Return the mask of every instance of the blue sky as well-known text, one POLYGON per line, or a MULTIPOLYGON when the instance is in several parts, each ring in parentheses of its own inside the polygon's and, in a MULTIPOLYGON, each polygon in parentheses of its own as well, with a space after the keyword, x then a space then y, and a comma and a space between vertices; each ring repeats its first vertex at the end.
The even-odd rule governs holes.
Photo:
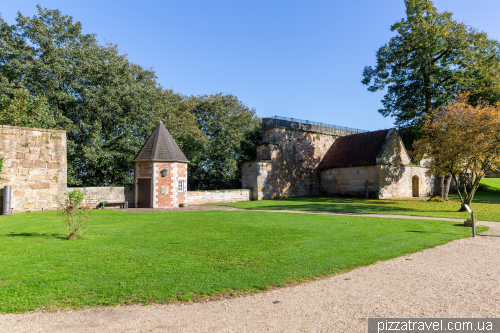
MULTIPOLYGON (((234 94, 261 117, 279 115, 369 130, 392 127, 393 119, 381 116, 377 111, 384 93, 370 93, 361 83, 363 67, 375 64, 375 51, 391 38, 390 26, 405 15, 404 0, 310 1, 237 0, 229 1, 209 0, 145 1, 72 1, 48 0, 43 2, 26 0, 11 1, 1 0, 0 11, 3 17, 9 24, 13 24, 18 11, 30 16, 36 13, 36 4, 53 9, 57 9, 81 22, 85 33, 95 33, 101 42, 107 41, 118 45, 120 51, 127 54, 131 61, 145 67, 154 69, 162 86, 187 95, 211 94, 218 92, 234 94)), ((437 10, 453 12, 455 18, 488 33, 491 38, 500 39, 500 26, 497 22, 500 5, 499 0, 434 0, 437 10)))

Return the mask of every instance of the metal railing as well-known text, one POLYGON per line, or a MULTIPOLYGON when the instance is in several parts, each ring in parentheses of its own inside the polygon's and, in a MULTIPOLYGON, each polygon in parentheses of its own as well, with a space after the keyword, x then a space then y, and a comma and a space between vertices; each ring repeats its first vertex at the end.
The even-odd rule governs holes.
POLYGON ((266 117, 262 118, 263 127, 286 127, 299 129, 306 130, 317 131, 341 135, 346 135, 358 133, 364 133, 370 131, 347 127, 311 121, 294 118, 283 117, 277 116, 272 117, 266 117), (294 124, 301 124, 306 126, 298 125, 294 126, 294 124))

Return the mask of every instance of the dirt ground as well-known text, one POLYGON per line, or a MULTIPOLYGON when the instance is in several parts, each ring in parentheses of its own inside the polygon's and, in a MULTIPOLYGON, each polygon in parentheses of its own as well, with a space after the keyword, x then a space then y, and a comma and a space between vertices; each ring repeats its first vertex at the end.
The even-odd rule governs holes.
POLYGON ((378 317, 401 318, 500 317, 500 222, 480 222, 490 227, 490 231, 473 238, 462 239, 427 250, 364 267, 323 279, 252 295, 212 302, 140 306, 140 305, 92 308, 77 311, 71 310, 0 315, 0 332, 265 332, 367 332, 367 318, 378 317))

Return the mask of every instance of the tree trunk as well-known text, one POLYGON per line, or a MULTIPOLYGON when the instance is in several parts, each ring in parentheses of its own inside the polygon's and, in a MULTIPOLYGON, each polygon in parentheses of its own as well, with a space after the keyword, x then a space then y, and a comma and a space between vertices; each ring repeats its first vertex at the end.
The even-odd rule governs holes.
POLYGON ((442 197, 444 201, 448 201, 449 200, 448 197, 451 185, 452 176, 451 174, 444 177, 443 176, 444 186, 444 194, 442 197))
POLYGON ((444 183, 445 177, 439 177, 440 191, 440 195, 442 200, 444 201, 445 199, 444 200, 445 195, 444 194, 445 188, 444 183))
POLYGON ((452 177, 451 173, 450 175, 439 177, 440 187, 440 195, 443 201, 447 201, 449 200, 448 197, 450 189, 452 177))
POLYGON ((469 192, 465 194, 463 201, 462 200, 462 205, 459 211, 461 212, 463 211, 467 211, 466 207, 465 209, 465 205, 466 205, 470 206, 473 199, 474 195, 480 184, 480 182, 483 177, 481 176, 476 176, 476 177, 469 192))

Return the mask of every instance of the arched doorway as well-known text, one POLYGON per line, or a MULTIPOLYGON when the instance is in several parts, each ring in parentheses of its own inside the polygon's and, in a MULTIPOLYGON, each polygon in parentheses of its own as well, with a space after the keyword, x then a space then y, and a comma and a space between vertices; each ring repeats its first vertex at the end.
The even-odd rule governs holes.
POLYGON ((419 197, 419 177, 416 175, 412 177, 412 196, 415 197, 419 197))

